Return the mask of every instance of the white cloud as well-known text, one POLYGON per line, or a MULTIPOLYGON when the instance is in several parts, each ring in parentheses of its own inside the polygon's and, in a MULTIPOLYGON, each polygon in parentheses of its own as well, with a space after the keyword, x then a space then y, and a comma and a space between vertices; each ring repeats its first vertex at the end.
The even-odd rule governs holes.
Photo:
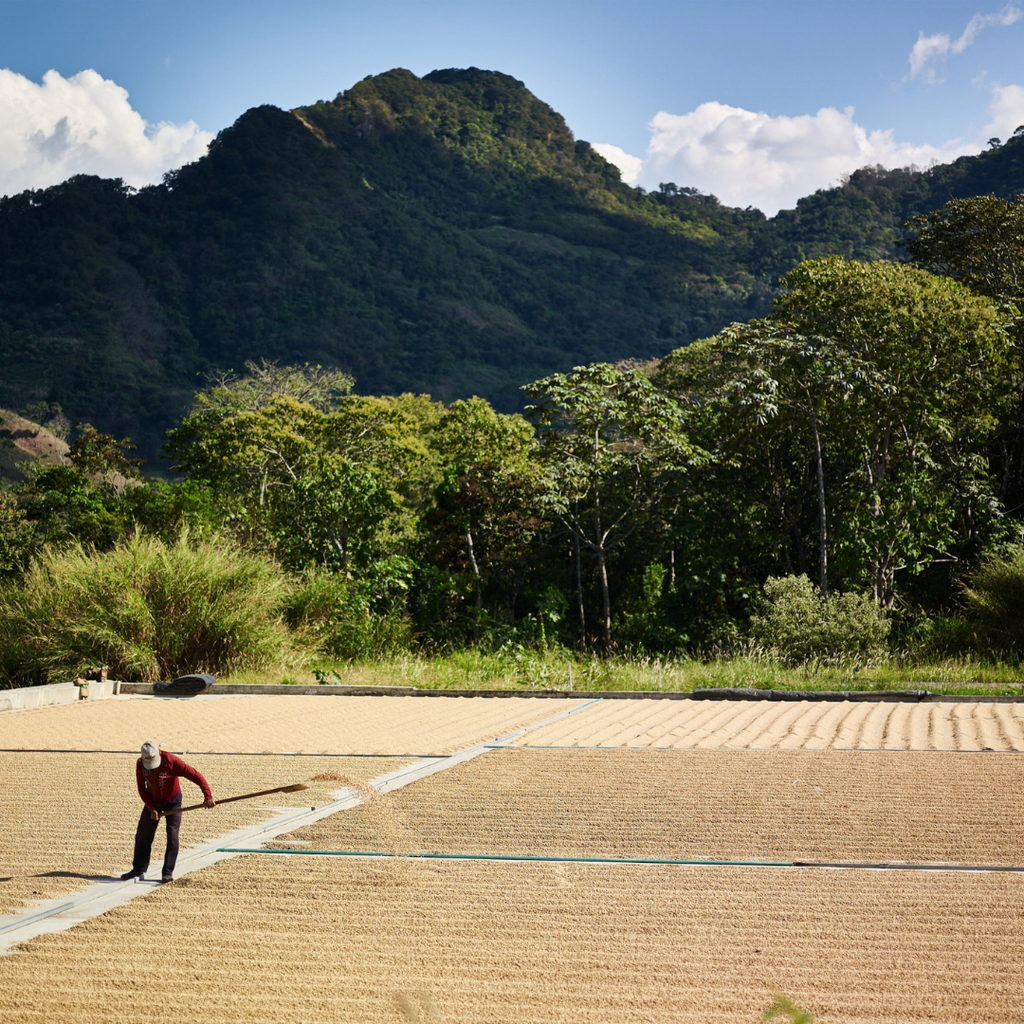
POLYGON ((608 161, 619 169, 622 180, 626 183, 632 185, 636 184, 644 164, 642 159, 631 155, 619 147, 608 144, 595 144, 591 147, 608 161))
POLYGON ((985 125, 984 134, 988 137, 999 137, 1005 141, 1016 129, 1024 124, 1024 87, 1017 85, 1000 86, 995 84, 992 89, 993 97, 989 110, 991 120, 985 125))
POLYGON ((910 72, 909 77, 914 78, 923 75, 928 82, 938 82, 933 62, 950 54, 960 54, 968 47, 973 44, 979 31, 988 26, 1010 26, 1022 18, 1022 12, 1020 8, 1011 3, 997 13, 985 15, 978 14, 974 15, 958 39, 954 40, 945 32, 926 36, 922 31, 909 56, 910 72))
POLYGON ((158 182, 164 173, 203 156, 214 134, 200 129, 195 123, 150 125, 131 107, 126 90, 89 69, 65 79, 56 71, 48 71, 40 85, 10 70, 0 68, 0 194, 14 194, 26 189, 47 187, 80 173, 122 178, 135 187, 158 182))
POLYGON ((773 216, 779 209, 793 207, 798 198, 839 183, 843 176, 869 164, 897 167, 950 161, 960 155, 979 152, 981 145, 953 140, 939 147, 897 142, 890 130, 869 131, 853 121, 853 109, 823 108, 813 115, 773 116, 709 101, 687 115, 659 112, 650 123, 652 137, 643 162, 615 147, 599 145, 593 147, 623 171, 623 179, 650 188, 669 181, 716 195, 724 204, 743 207, 754 206, 773 216))

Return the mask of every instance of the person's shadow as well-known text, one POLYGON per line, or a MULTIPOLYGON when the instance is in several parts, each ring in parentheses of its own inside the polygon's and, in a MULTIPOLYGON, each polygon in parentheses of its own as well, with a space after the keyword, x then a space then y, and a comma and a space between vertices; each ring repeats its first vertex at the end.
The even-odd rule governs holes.
MULTIPOLYGON (((121 881, 120 876, 115 876, 88 874, 64 871, 52 871, 28 876, 25 877, 46 878, 74 878, 96 882, 103 881, 121 881)), ((11 879, 0 879, 1 880, 13 880, 11 879)))

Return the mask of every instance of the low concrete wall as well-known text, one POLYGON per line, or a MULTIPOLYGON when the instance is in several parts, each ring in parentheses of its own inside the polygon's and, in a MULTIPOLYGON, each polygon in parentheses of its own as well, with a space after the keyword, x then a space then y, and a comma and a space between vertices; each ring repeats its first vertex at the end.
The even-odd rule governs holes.
MULTIPOLYGON (((806 691, 719 689, 699 689, 695 691, 573 691, 542 689, 494 690, 421 689, 399 686, 295 685, 289 684, 214 684, 205 694, 364 696, 469 697, 525 697, 595 699, 735 700, 915 702, 980 703, 1024 703, 1024 696, 992 695, 948 695, 922 690, 894 691, 806 691)), ((72 682, 0 691, 0 712, 46 706, 75 703, 79 700, 78 689, 72 682)), ((153 684, 109 681, 102 682, 89 681, 89 700, 115 696, 115 685, 123 695, 151 695, 186 700, 190 694, 156 694, 153 684)))
MULTIPOLYGON (((218 684, 204 691, 208 695, 238 694, 251 695, 395 696, 430 697, 511 697, 596 699, 730 700, 819 701, 991 703, 1009 703, 1024 702, 1024 696, 1006 695, 947 695, 924 690, 886 691, 808 691, 721 689, 700 689, 693 691, 624 691, 528 689, 423 689, 399 686, 311 685, 275 684, 218 684)), ((153 684, 121 683, 121 694, 152 695, 185 699, 193 695, 156 693, 153 684)))
MULTIPOLYGON (((4 690, 0 690, 0 712, 74 703, 79 701, 79 688, 72 682, 4 690)), ((102 682, 89 681, 89 700, 106 698, 114 695, 115 681, 110 680, 102 682)))
MULTIPOLYGON (((592 699, 595 694, 547 690, 478 690, 422 689, 404 686, 369 686, 326 684, 221 684, 217 683, 203 692, 207 695, 215 694, 252 695, 312 695, 454 697, 576 697, 592 699)), ((121 694, 152 695, 164 697, 187 698, 195 695, 186 693, 179 694, 158 692, 153 684, 124 682, 121 687, 121 694)))

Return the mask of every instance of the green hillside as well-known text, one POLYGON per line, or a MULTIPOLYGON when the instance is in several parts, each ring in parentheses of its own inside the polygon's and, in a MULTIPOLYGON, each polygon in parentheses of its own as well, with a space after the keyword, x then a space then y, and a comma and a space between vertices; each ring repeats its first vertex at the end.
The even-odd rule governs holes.
POLYGON ((0 199, 0 404, 17 410, 39 401, 60 403, 72 422, 87 421, 119 437, 130 433, 150 460, 209 371, 231 369, 257 357, 340 366, 353 373, 360 393, 426 392, 444 401, 477 393, 506 411, 521 405, 520 384, 587 361, 658 357, 729 323, 765 313, 779 276, 804 257, 835 252, 865 258, 892 255, 906 218, 942 205, 950 196, 1024 191, 1024 135, 979 156, 922 172, 861 170, 840 188, 819 192, 769 221, 758 211, 726 208, 711 197, 671 185, 651 194, 621 184, 617 171, 568 129, 562 117, 508 75, 471 69, 434 72, 421 79, 403 69, 366 79, 333 99, 289 112, 266 106, 250 110, 218 137, 205 158, 136 193, 117 181, 80 176, 53 188, 0 199))

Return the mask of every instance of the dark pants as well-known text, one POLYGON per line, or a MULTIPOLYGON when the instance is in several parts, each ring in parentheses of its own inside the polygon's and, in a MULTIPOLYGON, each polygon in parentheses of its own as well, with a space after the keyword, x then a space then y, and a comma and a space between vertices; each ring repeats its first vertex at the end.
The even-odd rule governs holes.
MULTIPOLYGON (((135 840, 132 870, 141 874, 148 870, 152 846, 159 822, 153 820, 148 809, 144 807, 138 823, 135 840)), ((162 874, 166 876, 172 875, 178 855, 181 814, 169 814, 164 820, 166 824, 167 841, 162 874)), ((181 807, 183 796, 179 793, 172 801, 156 808, 161 812, 171 811, 181 807)))

